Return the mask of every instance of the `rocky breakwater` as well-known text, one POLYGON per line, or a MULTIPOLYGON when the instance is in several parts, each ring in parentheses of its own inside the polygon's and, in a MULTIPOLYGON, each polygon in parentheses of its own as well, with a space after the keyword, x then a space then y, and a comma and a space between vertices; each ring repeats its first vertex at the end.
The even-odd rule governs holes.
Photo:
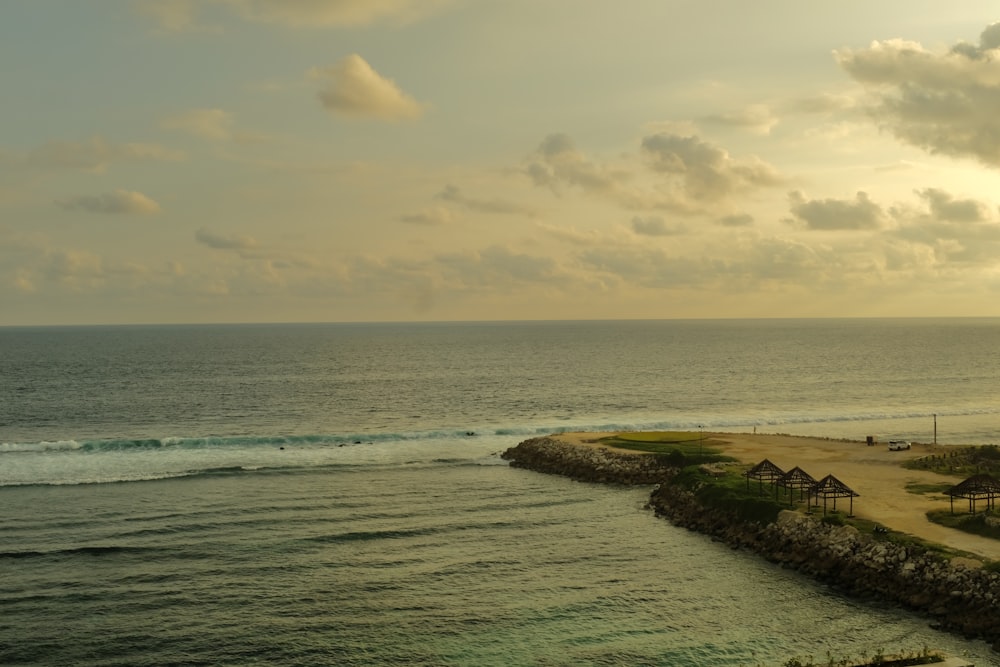
POLYGON ((671 466, 659 456, 639 453, 632 454, 615 452, 598 444, 590 445, 577 445, 549 437, 540 437, 524 441, 504 452, 502 458, 509 461, 511 466, 545 473, 561 475, 578 481, 632 485, 657 484, 676 473, 676 468, 671 466))
POLYGON ((675 524, 708 534, 733 546, 751 550, 772 561, 794 569, 858 597, 875 597, 897 603, 927 615, 942 629, 991 643, 995 651, 1000 649, 1000 575, 982 568, 979 562, 961 558, 948 558, 932 549, 906 542, 895 542, 887 535, 862 533, 852 526, 834 525, 796 511, 782 511, 775 522, 761 523, 741 519, 732 512, 704 506, 689 489, 668 485, 659 486, 651 495, 650 505, 658 514, 675 524))
POLYGON ((701 501, 692 488, 671 482, 678 472, 665 457, 617 452, 595 443, 574 444, 550 437, 538 437, 520 443, 501 454, 512 466, 564 476, 580 481, 632 485, 656 484, 648 503, 657 515, 676 525, 706 534, 735 548, 743 548, 858 597, 877 598, 899 604, 927 615, 938 627, 970 638, 985 640, 1000 652, 1000 575, 982 567, 980 562, 961 558, 949 558, 938 551, 904 540, 896 542, 890 534, 863 533, 853 527, 824 521, 820 517, 789 510, 781 511, 774 522, 746 519, 746 507, 717 506, 701 501))

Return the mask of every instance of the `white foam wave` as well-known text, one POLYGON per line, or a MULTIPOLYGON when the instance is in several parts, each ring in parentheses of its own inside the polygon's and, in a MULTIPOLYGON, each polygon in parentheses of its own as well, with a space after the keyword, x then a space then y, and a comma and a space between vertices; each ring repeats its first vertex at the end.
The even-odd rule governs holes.
POLYGON ((82 449, 83 445, 79 442, 75 440, 63 440, 59 441, 45 441, 33 443, 0 443, 0 452, 37 452, 60 451, 70 451, 82 449))

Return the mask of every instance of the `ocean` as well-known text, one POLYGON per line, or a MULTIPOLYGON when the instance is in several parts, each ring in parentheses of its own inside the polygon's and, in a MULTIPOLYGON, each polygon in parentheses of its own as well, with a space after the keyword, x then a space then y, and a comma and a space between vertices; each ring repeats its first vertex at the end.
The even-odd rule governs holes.
POLYGON ((528 437, 568 430, 671 429, 783 433, 863 440, 867 435, 952 445, 1000 442, 1000 319, 890 319, 229 325, 0 328, 0 665, 782 665, 792 657, 815 660, 937 648, 985 666, 1000 663, 986 645, 935 631, 924 619, 893 606, 856 600, 757 558, 656 519, 644 506, 650 489, 591 485, 508 467, 498 454, 528 437))

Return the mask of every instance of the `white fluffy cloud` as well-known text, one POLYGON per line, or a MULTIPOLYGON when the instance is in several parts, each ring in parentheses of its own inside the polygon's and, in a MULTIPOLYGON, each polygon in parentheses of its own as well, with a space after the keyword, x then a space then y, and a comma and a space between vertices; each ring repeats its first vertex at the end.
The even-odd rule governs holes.
POLYGON ((790 209, 795 221, 812 230, 855 230, 876 229, 882 227, 886 220, 886 214, 880 206, 871 200, 867 193, 858 191, 854 200, 827 199, 817 200, 807 200, 801 192, 795 191, 789 194, 790 209))
POLYGON ((588 194, 608 199, 629 210, 664 211, 682 215, 697 215, 725 208, 733 197, 784 183, 784 178, 773 166, 755 157, 735 159, 727 151, 696 136, 683 136, 668 132, 660 132, 643 138, 641 145, 643 164, 633 158, 626 158, 622 166, 594 160, 578 149, 570 137, 564 134, 552 134, 544 139, 523 168, 523 172, 538 186, 547 187, 559 194, 563 186, 573 186, 588 194))
POLYGON ((326 109, 332 113, 355 118, 374 118, 393 121, 417 118, 424 112, 424 105, 402 91, 392 79, 384 77, 376 71, 359 54, 351 54, 331 67, 314 69, 310 73, 312 77, 323 82, 325 86, 318 92, 318 98, 326 109))
POLYGON ((899 224, 894 236, 905 241, 912 246, 926 249, 923 256, 933 257, 939 265, 958 263, 995 266, 1000 255, 1000 221, 995 210, 985 203, 972 199, 959 199, 939 188, 927 188, 916 192, 923 207, 901 206, 894 209, 893 214, 899 224))
POLYGON ((587 192, 594 193, 612 193, 618 188, 617 181, 623 176, 591 160, 576 147, 572 139, 567 134, 557 133, 548 136, 543 140, 524 170, 536 185, 557 189, 560 184, 576 186, 587 192))
POLYGON ((694 136, 684 136, 668 133, 658 133, 642 139, 642 149, 652 169, 660 173, 672 175, 680 179, 683 190, 688 197, 698 201, 719 200, 741 191, 782 184, 783 179, 774 167, 756 158, 737 160, 725 150, 694 136))
POLYGON ((916 193, 927 202, 932 216, 936 219, 944 221, 962 223, 983 222, 989 218, 989 208, 981 202, 971 199, 956 199, 950 194, 940 189, 932 188, 926 188, 916 193))
POLYGON ((57 200, 58 205, 68 210, 81 211, 92 213, 116 215, 150 215, 160 213, 162 209, 157 202, 140 192, 119 189, 113 192, 94 196, 88 195, 83 195, 68 197, 57 200))
POLYGON ((866 49, 846 49, 835 52, 836 60, 845 71, 874 92, 878 101, 871 111, 877 122, 900 140, 931 152, 958 157, 972 157, 994 167, 1000 167, 1000 77, 1000 22, 984 29, 978 45, 962 42, 946 52, 932 51, 915 42, 896 39, 874 42, 866 49))

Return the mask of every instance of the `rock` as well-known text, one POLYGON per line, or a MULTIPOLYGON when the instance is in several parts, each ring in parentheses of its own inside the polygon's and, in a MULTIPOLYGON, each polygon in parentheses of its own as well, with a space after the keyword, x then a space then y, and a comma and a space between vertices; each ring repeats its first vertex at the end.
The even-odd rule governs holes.
POLYGON ((647 507, 672 523, 707 535, 733 547, 749 549, 770 562, 791 568, 857 596, 898 603, 928 616, 935 627, 987 641, 1000 651, 1000 608, 993 603, 1000 599, 1000 575, 985 570, 981 561, 965 558, 948 558, 918 545, 904 546, 877 539, 850 526, 832 526, 797 511, 782 510, 774 523, 762 524, 742 520, 730 512, 701 504, 691 491, 669 484, 678 471, 664 463, 661 457, 615 453, 607 449, 578 446, 545 437, 527 440, 501 454, 512 466, 565 476, 582 481, 654 485, 647 507))

